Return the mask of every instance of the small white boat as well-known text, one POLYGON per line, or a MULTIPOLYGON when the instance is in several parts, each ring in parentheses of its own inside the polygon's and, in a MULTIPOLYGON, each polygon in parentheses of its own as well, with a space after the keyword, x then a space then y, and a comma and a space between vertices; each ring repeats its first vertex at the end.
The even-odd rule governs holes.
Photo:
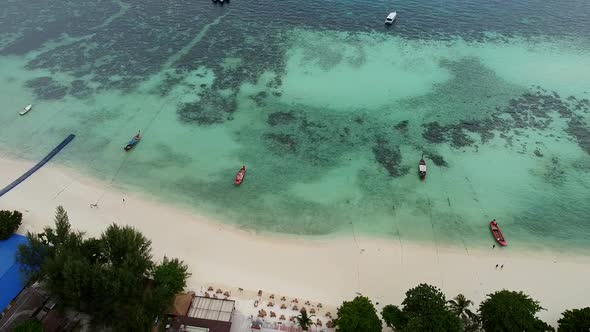
POLYGON ((385 21, 385 24, 391 24, 393 23, 397 16, 397 12, 395 11, 393 12, 391 12, 387 17, 385 21))
POLYGON ((23 111, 20 112, 20 115, 24 115, 28 113, 32 108, 32 105, 30 105, 26 106, 23 110, 23 111))

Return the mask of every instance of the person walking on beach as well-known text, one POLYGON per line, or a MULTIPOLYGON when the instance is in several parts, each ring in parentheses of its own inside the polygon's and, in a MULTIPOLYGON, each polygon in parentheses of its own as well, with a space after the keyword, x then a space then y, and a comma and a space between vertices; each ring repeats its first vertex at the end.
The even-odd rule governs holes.
POLYGON ((503 263, 501 266, 501 269, 503 269, 503 263))
POLYGON ((497 269, 499 265, 500 264, 496 264, 495 268, 497 269))
POLYGON ((493 249, 495 249, 496 245, 494 243, 493 245, 493 249))

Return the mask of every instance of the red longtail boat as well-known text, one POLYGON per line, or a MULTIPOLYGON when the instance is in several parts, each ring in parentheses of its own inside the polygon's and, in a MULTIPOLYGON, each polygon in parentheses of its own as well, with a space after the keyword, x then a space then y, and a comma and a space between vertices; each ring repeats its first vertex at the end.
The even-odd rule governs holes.
POLYGON ((490 229, 495 239, 500 246, 507 246, 507 243, 495 219, 493 219, 490 223, 490 229))
POLYGON ((235 185, 239 185, 243 182, 246 172, 246 167, 244 166, 242 166, 236 175, 235 180, 235 185))

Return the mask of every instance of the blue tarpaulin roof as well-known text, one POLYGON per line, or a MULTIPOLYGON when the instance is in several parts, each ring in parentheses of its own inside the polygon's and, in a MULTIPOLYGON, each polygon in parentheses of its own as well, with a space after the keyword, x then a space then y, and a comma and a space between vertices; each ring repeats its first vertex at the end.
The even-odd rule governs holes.
POLYGON ((23 277, 19 268, 19 264, 16 263, 15 258, 19 245, 27 243, 26 237, 14 234, 6 240, 0 242, 0 312, 5 309, 8 305, 20 292, 24 287, 23 277))

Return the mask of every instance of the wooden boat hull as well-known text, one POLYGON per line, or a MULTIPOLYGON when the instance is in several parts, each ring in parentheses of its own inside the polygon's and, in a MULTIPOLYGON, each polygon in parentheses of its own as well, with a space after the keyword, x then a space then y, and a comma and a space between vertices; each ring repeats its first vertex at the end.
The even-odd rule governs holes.
POLYGON ((426 176, 426 164, 424 160, 425 159, 421 159, 419 163, 418 172, 419 170, 419 176, 421 180, 424 180, 426 176))
POLYGON ((238 172, 236 175, 234 182, 234 184, 238 186, 241 185, 244 180, 246 173, 246 169, 244 165, 238 172))
POLYGON ((493 220, 490 223, 490 229, 493 236, 497 243, 501 246, 507 246, 507 242, 497 223, 493 220))
POLYGON ((135 138, 128 142, 128 143, 124 148, 125 151, 129 151, 134 147, 135 147, 141 138, 135 139, 135 138))

